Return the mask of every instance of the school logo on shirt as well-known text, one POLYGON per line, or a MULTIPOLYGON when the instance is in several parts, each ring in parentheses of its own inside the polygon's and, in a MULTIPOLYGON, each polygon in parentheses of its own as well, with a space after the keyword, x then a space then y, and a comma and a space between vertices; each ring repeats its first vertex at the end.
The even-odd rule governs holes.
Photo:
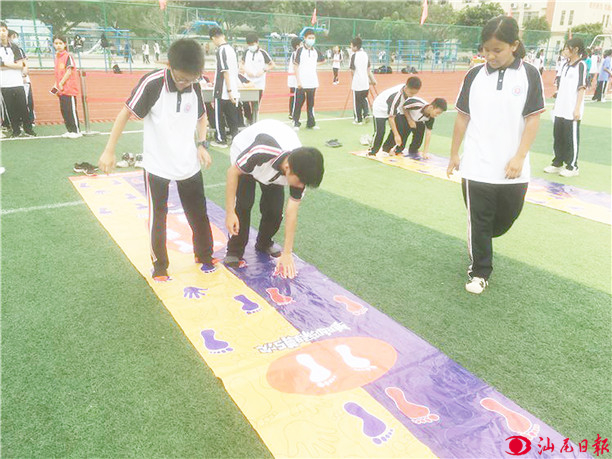
POLYGON ((190 103, 189 103, 185 105, 185 111, 186 113, 190 112, 190 111, 192 107, 190 103))
POLYGON ((515 96, 519 96, 522 92, 522 88, 519 86, 515 86, 512 91, 512 94, 515 96))

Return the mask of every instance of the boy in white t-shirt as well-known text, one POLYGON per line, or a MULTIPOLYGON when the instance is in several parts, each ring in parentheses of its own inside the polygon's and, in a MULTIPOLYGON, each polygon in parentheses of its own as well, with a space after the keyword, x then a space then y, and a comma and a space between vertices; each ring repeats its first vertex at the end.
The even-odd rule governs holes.
POLYGON ((198 81, 204 68, 204 57, 200 45, 192 39, 182 39, 173 43, 168 51, 169 68, 155 70, 145 75, 134 89, 114 123, 108 142, 98 162, 101 171, 108 174, 115 168, 115 146, 131 115, 144 120, 143 148, 143 165, 150 217, 151 257, 153 265, 152 278, 159 282, 169 281, 168 269, 169 263, 166 245, 166 228, 168 189, 170 181, 176 181, 179 195, 187 220, 193 232, 193 246, 196 263, 200 263, 202 272, 207 273, 214 271, 212 234, 207 212, 201 169, 202 163, 207 169, 212 161, 207 149, 206 135, 207 123, 201 88, 198 81), (198 144, 193 139, 197 133, 198 144))
POLYGON ((319 84, 317 73, 317 65, 326 61, 324 57, 319 50, 314 48, 315 42, 315 34, 313 29, 307 29, 304 34, 304 38, 303 47, 297 49, 294 61, 297 66, 296 71, 296 84, 297 82, 296 98, 293 116, 294 129, 298 131, 301 124, 299 120, 304 102, 307 104, 307 128, 314 129, 319 129, 316 123, 314 113, 315 94, 319 84))
MULTIPOLYGON (((250 33, 246 35, 247 49, 243 56, 240 68, 242 73, 253 85, 253 87, 259 90, 259 103, 260 103, 266 83, 266 73, 274 68, 275 64, 268 53, 260 47, 258 38, 255 33, 250 33)), ((244 103, 244 108, 245 116, 249 122, 249 124, 253 124, 253 117, 254 105, 252 102, 244 103)))
POLYGON ((353 52, 350 62, 350 67, 353 77, 351 87, 353 92, 354 118, 353 124, 362 124, 365 117, 369 116, 369 110, 367 98, 370 85, 375 85, 376 81, 371 71, 370 61, 368 55, 362 48, 362 39, 359 37, 354 37, 351 42, 353 52))

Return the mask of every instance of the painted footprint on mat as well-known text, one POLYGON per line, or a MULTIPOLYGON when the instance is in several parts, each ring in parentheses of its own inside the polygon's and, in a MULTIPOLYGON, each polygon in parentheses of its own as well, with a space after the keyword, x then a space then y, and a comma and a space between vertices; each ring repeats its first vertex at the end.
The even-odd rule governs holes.
POLYGON ((325 387, 330 385, 336 380, 336 376, 328 369, 318 364, 310 354, 298 354, 295 358, 299 364, 307 368, 310 372, 309 378, 311 382, 319 387, 325 387))
POLYGON ((428 407, 412 403, 407 401, 402 390, 396 387, 386 387, 385 392, 394 402, 397 408, 415 424, 424 424, 438 421, 441 418, 435 414, 431 414, 428 407))
POLYGON ((333 297, 334 301, 338 302, 344 305, 347 311, 354 315, 362 315, 366 313, 368 309, 362 305, 342 295, 336 295, 333 297))
POLYGON ((225 341, 215 339, 215 331, 211 329, 201 331, 201 335, 204 340, 204 346, 208 349, 210 353, 215 354, 227 353, 233 351, 233 348, 229 347, 229 343, 225 341))
POLYGON ((498 401, 492 398, 485 398, 480 401, 481 406, 488 410, 499 414, 505 418, 507 426, 511 431, 523 435, 531 440, 537 436, 540 430, 540 426, 537 424, 534 425, 528 418, 519 413, 508 408, 498 401))
POLYGON ((336 352, 340 355, 347 366, 356 371, 371 371, 377 368, 376 366, 372 365, 370 360, 365 358, 359 357, 353 355, 349 346, 345 344, 342 344, 335 347, 336 352))
POLYGON ((385 423, 381 420, 368 412, 362 407, 356 403, 352 402, 348 402, 343 406, 346 412, 360 419, 363 423, 362 430, 365 435, 371 438, 376 445, 380 445, 389 440, 393 436, 394 429, 388 429, 385 423))
POLYGON ((293 301, 292 297, 283 295, 279 292, 278 288, 269 288, 265 290, 269 294, 272 301, 278 305, 285 305, 289 304, 293 301))
POLYGON ((241 303, 242 305, 241 309, 247 314, 252 314, 260 311, 261 307, 256 303, 250 300, 244 295, 239 295, 234 297, 234 299, 241 303))

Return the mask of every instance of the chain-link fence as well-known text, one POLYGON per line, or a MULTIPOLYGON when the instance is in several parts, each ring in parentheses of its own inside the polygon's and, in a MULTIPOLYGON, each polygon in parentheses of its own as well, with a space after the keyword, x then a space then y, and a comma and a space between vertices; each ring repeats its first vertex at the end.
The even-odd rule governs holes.
MULTIPOLYGON (((211 26, 219 25, 240 55, 245 49, 244 36, 249 32, 257 32, 262 47, 268 51, 276 62, 284 67, 290 52, 290 40, 292 36, 300 35, 307 27, 314 27, 317 35, 317 46, 325 52, 337 44, 348 58, 349 39, 356 36, 361 37, 373 63, 393 67, 395 71, 413 67, 419 70, 448 71, 466 67, 477 50, 480 39, 481 28, 444 24, 421 24, 390 20, 374 20, 320 17, 315 25, 311 26, 311 16, 224 10, 216 8, 196 8, 170 4, 162 11, 157 3, 146 3, 108 0, 95 2, 54 2, 57 8, 65 8, 67 18, 70 8, 79 7, 78 25, 69 29, 66 34, 74 52, 80 60, 82 68, 111 70, 116 65, 124 69, 154 67, 156 60, 165 61, 165 52, 172 41, 181 37, 191 37, 201 42, 205 53, 210 56, 214 50, 207 33, 211 26), (149 57, 145 57, 147 46, 149 57)), ((53 25, 43 20, 37 10, 42 8, 41 2, 30 2, 32 7, 4 18, 20 35, 20 44, 30 56, 31 65, 46 68, 52 68, 54 51, 52 45, 53 25)), ((565 37, 552 37, 550 32, 525 30, 522 36, 528 51, 542 50, 547 68, 553 67, 565 37)), ((574 34, 582 37, 588 46, 593 37, 574 34)), ((207 58, 207 68, 212 68, 215 59, 207 58)))

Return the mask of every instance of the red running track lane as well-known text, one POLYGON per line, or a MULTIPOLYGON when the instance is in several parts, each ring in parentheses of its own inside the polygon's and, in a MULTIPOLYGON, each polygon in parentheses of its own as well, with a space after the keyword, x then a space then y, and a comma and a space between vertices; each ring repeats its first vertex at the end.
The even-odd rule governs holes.
MULTIPOLYGON (((131 73, 117 74, 101 71, 86 71, 86 80, 90 117, 91 121, 110 121, 114 120, 134 86, 146 72, 142 71, 131 73)), ((319 71, 320 86, 317 91, 315 108, 317 112, 332 111, 341 111, 348 100, 345 116, 350 116, 352 112, 352 97, 349 96, 351 76, 349 71, 340 71, 340 85, 332 85, 332 71, 319 71)), ((59 108, 57 97, 48 93, 54 84, 54 73, 50 70, 32 70, 31 76, 37 120, 37 124, 57 124, 63 122, 59 108)), ((449 103, 454 104, 464 75, 463 71, 444 73, 423 72, 417 75, 422 79, 423 83, 419 96, 427 100, 443 96, 449 103)), ((271 72, 267 78, 267 84, 262 101, 261 113, 279 113, 288 112, 288 100, 287 73, 271 72)), ((397 84, 403 83, 411 75, 395 74, 375 74, 378 83, 376 87, 378 92, 397 84)), ((551 97, 554 92, 554 71, 546 71, 544 75, 545 92, 547 97, 551 97)), ((82 121, 84 117, 80 96, 78 105, 79 117, 82 121)), ((206 74, 212 80, 213 74, 206 74)))

